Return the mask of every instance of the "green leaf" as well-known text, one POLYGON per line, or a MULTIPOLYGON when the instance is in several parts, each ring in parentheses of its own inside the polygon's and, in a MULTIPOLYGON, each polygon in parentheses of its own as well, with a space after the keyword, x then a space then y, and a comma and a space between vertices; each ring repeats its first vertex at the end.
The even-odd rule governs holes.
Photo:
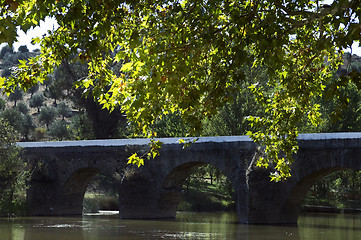
POLYGON ((139 167, 143 165, 144 165, 144 160, 137 155, 137 153, 135 153, 129 157, 128 160, 127 164, 131 164, 136 165, 139 167))
POLYGON ((130 62, 123 64, 123 65, 121 69, 121 71, 126 72, 130 72, 128 71, 132 70, 133 64, 132 62, 130 62))

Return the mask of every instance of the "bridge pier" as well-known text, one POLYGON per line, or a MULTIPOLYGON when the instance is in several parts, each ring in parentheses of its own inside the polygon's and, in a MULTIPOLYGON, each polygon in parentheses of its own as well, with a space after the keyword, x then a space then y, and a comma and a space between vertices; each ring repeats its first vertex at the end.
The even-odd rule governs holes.
POLYGON ((164 188, 158 178, 144 169, 140 169, 130 168, 130 171, 126 171, 120 185, 119 198, 119 216, 123 219, 144 219, 167 218, 175 218, 176 216, 177 207, 178 203, 181 198, 181 189, 178 190, 174 189, 168 189, 164 188))
POLYGON ((255 168, 247 174, 248 179, 247 183, 248 189, 248 204, 247 208, 248 214, 246 223, 257 224, 280 224, 297 223, 298 213, 298 208, 290 208, 287 205, 290 192, 290 186, 288 182, 270 182, 270 171, 258 168, 255 168))
POLYGON ((89 182, 100 170, 93 168, 84 168, 72 173, 68 179, 64 182, 64 179, 60 178, 57 164, 51 160, 46 160, 42 159, 41 167, 33 167, 33 173, 31 179, 31 183, 27 192, 27 203, 29 207, 28 211, 30 215, 39 216, 49 216, 82 215, 83 209, 83 200, 86 189, 89 182))

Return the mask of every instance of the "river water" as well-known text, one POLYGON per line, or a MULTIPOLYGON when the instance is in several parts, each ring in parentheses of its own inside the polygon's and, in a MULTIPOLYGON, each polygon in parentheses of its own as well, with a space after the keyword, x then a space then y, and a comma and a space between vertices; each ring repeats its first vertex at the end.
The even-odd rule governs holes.
POLYGON ((117 239, 136 240, 151 240, 155 239, 178 240, 222 240, 226 239, 233 240, 247 240, 251 239, 264 240, 296 239, 303 240, 361 239, 361 215, 343 214, 314 214, 308 213, 300 216, 298 222, 298 226, 249 225, 237 224, 237 216, 233 213, 203 213, 179 212, 176 220, 119 220, 116 214, 105 213, 97 215, 89 215, 77 218, 53 217, 27 217, 8 219, 0 219, 0 240, 113 240, 117 239))

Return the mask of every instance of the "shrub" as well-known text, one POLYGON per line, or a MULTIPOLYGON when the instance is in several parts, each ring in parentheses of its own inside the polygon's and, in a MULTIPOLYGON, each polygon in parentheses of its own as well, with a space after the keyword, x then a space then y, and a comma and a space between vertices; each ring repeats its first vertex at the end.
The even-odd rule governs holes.
POLYGON ((39 141, 45 138, 46 134, 46 128, 44 128, 38 127, 40 128, 36 128, 35 131, 35 141, 39 141))
POLYGON ((4 118, 0 118, 0 215, 5 215, 9 216, 11 215, 18 214, 20 210, 20 206, 25 206, 24 190, 25 192, 25 183, 27 175, 25 168, 25 164, 19 156, 19 150, 15 142, 14 130, 8 123, 4 118))

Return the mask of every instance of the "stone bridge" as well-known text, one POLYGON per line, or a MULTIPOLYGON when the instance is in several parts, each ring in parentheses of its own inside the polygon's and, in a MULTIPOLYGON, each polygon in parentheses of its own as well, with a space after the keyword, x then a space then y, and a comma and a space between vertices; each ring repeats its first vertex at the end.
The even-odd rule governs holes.
POLYGON ((136 152, 141 155, 147 151, 149 140, 145 139, 101 140, 54 142, 24 142, 18 144, 23 148, 22 155, 29 165, 33 172, 29 185, 27 196, 30 215, 81 215, 83 199, 88 183, 96 174, 101 173, 112 176, 119 187, 119 218, 175 218, 177 206, 182 195, 182 186, 189 175, 195 168, 205 164, 211 164, 220 170, 232 183, 239 221, 243 223, 297 223, 298 213, 301 205, 307 192, 318 179, 334 171, 350 168, 361 170, 361 133, 327 133, 325 134, 305 134, 299 136, 299 152, 295 157, 295 162, 292 167, 292 177, 286 181, 278 183, 270 182, 269 170, 257 168, 254 163, 260 150, 247 136, 217 137, 209 137, 201 138, 189 147, 184 149, 177 139, 160 139, 164 143, 159 156, 152 160, 146 160, 145 165, 139 168, 135 166, 127 165, 127 159, 132 153, 136 152))

